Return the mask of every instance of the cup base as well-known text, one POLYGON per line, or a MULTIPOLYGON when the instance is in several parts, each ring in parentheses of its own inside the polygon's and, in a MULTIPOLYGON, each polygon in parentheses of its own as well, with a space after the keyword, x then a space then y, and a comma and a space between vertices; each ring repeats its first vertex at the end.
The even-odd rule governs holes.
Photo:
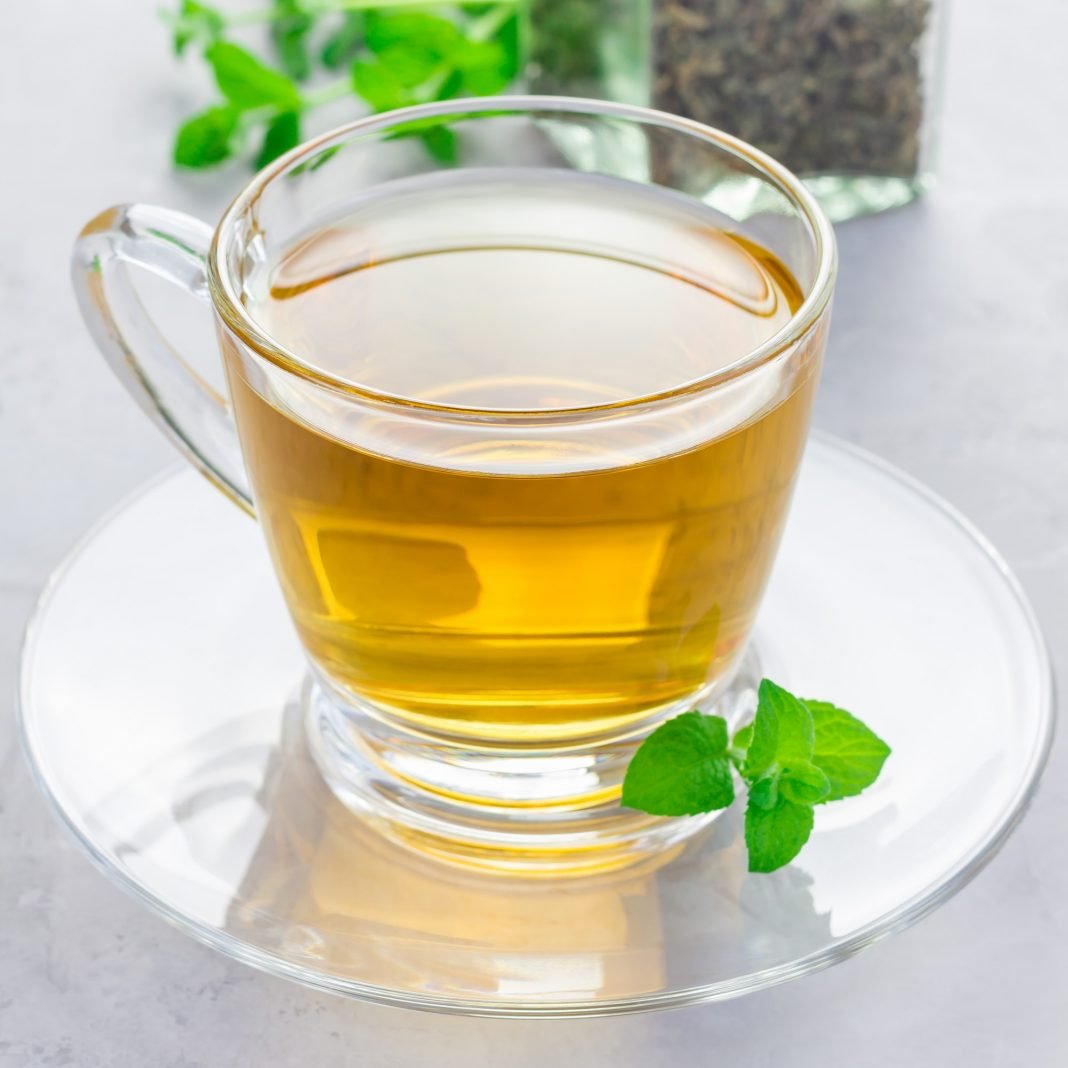
POLYGON ((625 769, 641 741, 665 719, 694 707, 723 716, 733 728, 754 711, 760 675, 759 658, 751 647, 732 674, 704 693, 655 710, 628 734, 560 748, 506 749, 460 744, 413 731, 376 707, 354 703, 322 679, 308 678, 301 694, 311 751, 327 784, 343 804, 392 839, 411 848, 470 868, 535 875, 582 874, 617 869, 679 845, 714 819, 719 812, 684 818, 658 817, 620 807, 619 797, 625 769))

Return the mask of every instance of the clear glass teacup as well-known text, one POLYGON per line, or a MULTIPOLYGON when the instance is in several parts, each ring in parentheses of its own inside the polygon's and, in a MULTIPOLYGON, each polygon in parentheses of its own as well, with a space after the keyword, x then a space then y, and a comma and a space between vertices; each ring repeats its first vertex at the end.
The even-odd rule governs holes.
POLYGON ((781 533, 804 444, 828 323, 836 259, 831 228, 799 180, 766 156, 727 135, 665 114, 603 102, 530 97, 440 103, 365 119, 299 147, 253 178, 215 228, 174 212, 143 206, 110 208, 87 225, 75 246, 74 283, 92 335, 134 397, 206 476, 259 521, 310 669, 304 691, 310 746, 331 788, 351 808, 399 840, 470 865, 531 872, 604 870, 684 839, 703 819, 665 820, 620 808, 619 787, 632 751, 662 719, 692 707, 731 709, 755 672, 747 643, 781 533), (160 274, 213 306, 230 396, 209 387, 159 334, 133 291, 128 264, 160 274))

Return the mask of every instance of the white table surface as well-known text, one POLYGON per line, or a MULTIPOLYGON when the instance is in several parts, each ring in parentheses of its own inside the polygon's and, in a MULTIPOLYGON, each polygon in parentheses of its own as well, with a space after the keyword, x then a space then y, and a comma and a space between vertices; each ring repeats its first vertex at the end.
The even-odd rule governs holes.
MULTIPOLYGON (((921 925, 829 971, 741 1000, 662 1014, 589 1021, 479 1021, 374 1007, 316 994, 232 962, 173 930, 98 875, 58 828, 30 781, 13 727, 19 632, 46 576, 87 525, 143 480, 172 461, 172 452, 114 382, 80 324, 67 279, 69 246, 80 225, 102 207, 127 199, 153 202, 215 218, 237 180, 175 176, 167 164, 175 120, 200 104, 199 77, 176 67, 152 2, 134 0, 17 4, 4 10, 0 55, 0 1065, 156 1068, 211 1066, 491 1066, 708 1064, 848 1067, 1068 1065, 1068 753, 1057 745, 1039 799, 1013 839, 979 879, 921 925)), ((1068 667, 1068 111, 1068 6, 1061 0, 960 0, 950 32, 940 185, 921 205, 840 228, 842 272, 817 424, 884 456, 927 482, 977 523, 1006 555, 1034 601, 1062 676, 1068 667)))

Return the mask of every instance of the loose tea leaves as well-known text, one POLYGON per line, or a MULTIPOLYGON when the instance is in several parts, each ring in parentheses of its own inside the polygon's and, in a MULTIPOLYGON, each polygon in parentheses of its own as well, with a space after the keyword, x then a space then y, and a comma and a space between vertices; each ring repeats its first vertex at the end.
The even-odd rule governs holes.
POLYGON ((932 13, 932 0, 653 0, 653 106, 726 130, 759 147, 800 174, 873 175, 912 178, 919 173, 925 98, 922 46, 932 13))

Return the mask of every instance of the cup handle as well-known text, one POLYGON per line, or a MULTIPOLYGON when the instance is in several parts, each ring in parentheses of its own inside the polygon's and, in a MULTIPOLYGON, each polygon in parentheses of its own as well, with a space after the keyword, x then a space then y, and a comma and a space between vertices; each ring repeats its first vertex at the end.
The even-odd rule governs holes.
POLYGON ((148 205, 121 205, 103 212, 87 224, 75 243, 72 260, 73 284, 84 319, 99 349, 130 394, 194 466, 251 516, 255 512, 230 403, 191 368, 164 337, 149 316, 131 282, 128 265, 133 264, 168 280, 206 303, 211 303, 205 262, 214 232, 206 223, 181 213, 148 205))

